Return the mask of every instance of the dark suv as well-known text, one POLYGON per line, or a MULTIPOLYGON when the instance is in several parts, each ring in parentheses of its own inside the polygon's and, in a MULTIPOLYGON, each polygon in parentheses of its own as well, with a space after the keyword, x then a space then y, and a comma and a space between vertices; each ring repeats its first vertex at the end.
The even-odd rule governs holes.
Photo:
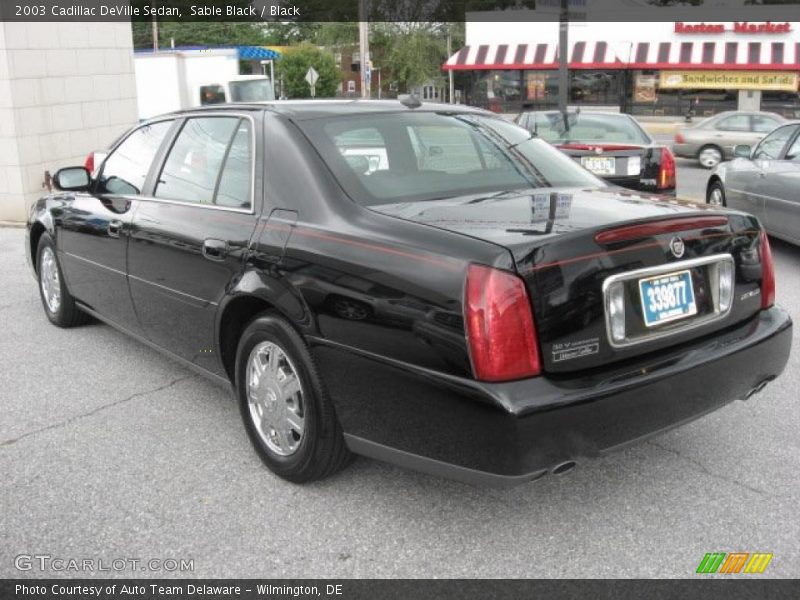
POLYGON ((781 373, 788 359, 792 321, 774 302, 774 270, 767 237, 757 220, 748 214, 665 200, 610 186, 528 131, 486 112, 455 106, 350 101, 227 105, 166 115, 137 126, 112 147, 93 177, 83 167, 63 169, 54 176, 58 190, 31 207, 26 248, 39 283, 45 314, 56 326, 73 326, 93 315, 235 390, 248 434, 264 462, 283 478, 301 482, 328 475, 344 465, 352 452, 466 480, 508 484, 568 470, 579 460, 700 416, 736 398, 747 398, 781 373))

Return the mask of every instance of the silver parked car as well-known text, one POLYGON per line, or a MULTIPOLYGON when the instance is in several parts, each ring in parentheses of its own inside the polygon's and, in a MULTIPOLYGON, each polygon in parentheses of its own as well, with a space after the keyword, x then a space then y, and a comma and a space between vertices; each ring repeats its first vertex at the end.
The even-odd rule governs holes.
POLYGON ((734 161, 720 164, 710 176, 706 193, 706 203, 730 207, 752 213, 760 219, 769 234, 795 244, 800 244, 800 122, 791 122, 780 126, 765 137, 753 149, 748 145, 736 145, 734 161))
POLYGON ((687 158, 697 158, 701 165, 711 169, 724 160, 733 158, 733 147, 737 145, 747 145, 754 146, 768 133, 786 120, 776 113, 763 112, 726 111, 704 120, 696 124, 679 130, 675 135, 673 150, 676 156, 687 158))

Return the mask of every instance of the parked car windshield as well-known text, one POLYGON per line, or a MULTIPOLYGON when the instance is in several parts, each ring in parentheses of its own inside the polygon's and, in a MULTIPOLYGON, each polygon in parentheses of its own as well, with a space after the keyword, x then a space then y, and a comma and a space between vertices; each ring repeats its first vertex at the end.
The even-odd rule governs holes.
POLYGON ((369 205, 437 199, 491 192, 550 187, 603 187, 607 185, 545 142, 534 138, 526 130, 498 117, 466 114, 421 112, 350 116, 316 119, 300 122, 301 127, 312 141, 347 193, 360 204, 369 205))
POLYGON ((632 119, 624 116, 614 115, 584 114, 568 114, 569 129, 565 127, 563 115, 559 113, 531 113, 528 120, 528 129, 539 137, 551 143, 582 142, 615 143, 649 144, 651 140, 632 119))

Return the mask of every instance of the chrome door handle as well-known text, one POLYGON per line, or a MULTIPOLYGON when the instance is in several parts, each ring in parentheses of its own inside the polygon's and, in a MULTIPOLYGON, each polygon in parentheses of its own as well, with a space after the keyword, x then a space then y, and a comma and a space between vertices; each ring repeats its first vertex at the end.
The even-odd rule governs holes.
POLYGON ((228 249, 228 245, 226 241, 215 239, 206 239, 203 243, 202 253, 204 257, 208 258, 209 260, 220 261, 224 260, 227 254, 228 249))
POLYGON ((119 238, 123 225, 122 220, 114 219, 108 222, 107 228, 108 236, 115 238, 119 238))

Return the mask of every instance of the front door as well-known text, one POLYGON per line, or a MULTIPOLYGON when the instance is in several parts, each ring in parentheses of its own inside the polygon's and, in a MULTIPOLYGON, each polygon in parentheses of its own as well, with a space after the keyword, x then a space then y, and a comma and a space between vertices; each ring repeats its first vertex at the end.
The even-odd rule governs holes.
POLYGON ((127 250, 132 216, 154 158, 173 122, 163 121, 144 126, 129 134, 123 142, 117 146, 104 162, 90 192, 78 192, 64 207, 60 220, 58 249, 62 252, 61 262, 67 284, 73 296, 112 322, 133 332, 140 330, 132 306, 126 275, 127 250))
POLYGON ((141 202, 133 218, 128 266, 131 295, 146 337, 153 342, 210 371, 222 374, 215 352, 215 318, 218 306, 228 288, 241 271, 257 221, 254 206, 254 121, 248 116, 221 113, 214 116, 190 117, 185 120, 161 166, 150 199, 141 202))
POLYGON ((785 185, 799 182, 797 177, 792 175, 794 170, 791 162, 783 159, 788 145, 797 132, 798 125, 790 124, 781 127, 772 132, 759 143, 753 154, 753 162, 757 171, 747 184, 748 195, 761 203, 762 209, 757 215, 762 221, 768 230, 780 231, 783 226, 778 220, 783 212, 784 203, 780 200, 786 193, 791 194, 793 189, 783 190, 785 185))
POLYGON ((781 160, 773 161, 768 177, 764 180, 764 221, 768 231, 793 240, 800 240, 800 198, 797 193, 800 188, 800 136, 797 136, 791 143, 781 160))

